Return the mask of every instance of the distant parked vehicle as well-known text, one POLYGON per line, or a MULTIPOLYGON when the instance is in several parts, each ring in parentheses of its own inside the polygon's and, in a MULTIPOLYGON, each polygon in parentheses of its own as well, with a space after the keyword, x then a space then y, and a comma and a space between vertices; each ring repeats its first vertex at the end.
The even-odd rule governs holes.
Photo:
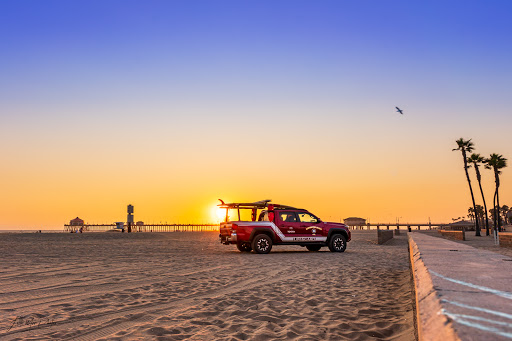
POLYGON ((220 223, 220 232, 219 236, 221 243, 228 245, 234 243, 241 252, 253 252, 263 254, 269 253, 274 245, 297 245, 305 247, 310 251, 317 251, 326 246, 333 252, 344 252, 352 236, 347 225, 340 223, 324 222, 319 218, 306 210, 284 205, 272 204, 267 200, 250 203, 225 203, 221 200, 219 207, 226 210, 226 221, 220 223), (240 217, 240 210, 251 210, 251 221, 242 221, 240 217), (229 221, 228 210, 238 210, 238 221, 229 221), (261 210, 259 216, 257 210, 261 210))

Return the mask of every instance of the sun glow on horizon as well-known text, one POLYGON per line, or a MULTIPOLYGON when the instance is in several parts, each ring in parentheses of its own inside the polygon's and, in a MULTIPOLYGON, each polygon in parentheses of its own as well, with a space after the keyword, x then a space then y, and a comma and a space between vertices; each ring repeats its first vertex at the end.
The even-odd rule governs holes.
POLYGON ((211 218, 212 218, 214 222, 219 223, 225 220, 226 210, 218 207, 218 206, 214 205, 216 206, 212 206, 211 210, 211 218))

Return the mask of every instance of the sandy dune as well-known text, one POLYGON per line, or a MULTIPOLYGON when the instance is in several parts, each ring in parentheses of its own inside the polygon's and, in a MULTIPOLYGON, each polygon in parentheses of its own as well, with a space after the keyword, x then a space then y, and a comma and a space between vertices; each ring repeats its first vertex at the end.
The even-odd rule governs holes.
POLYGON ((401 236, 385 245, 375 245, 375 231, 357 231, 345 254, 331 253, 325 248, 320 252, 308 252, 305 248, 276 246, 269 255, 242 254, 233 246, 219 245, 216 233, 166 233, 0 234, 0 339, 38 340, 42 339, 75 340, 117 339, 122 340, 156 339, 161 340, 266 340, 273 339, 308 340, 414 340, 413 311, 406 236, 401 236))

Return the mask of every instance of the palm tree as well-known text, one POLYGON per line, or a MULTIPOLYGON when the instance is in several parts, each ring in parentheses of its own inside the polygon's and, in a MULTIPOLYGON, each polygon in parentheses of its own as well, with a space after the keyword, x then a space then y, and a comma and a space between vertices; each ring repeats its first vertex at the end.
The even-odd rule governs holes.
POLYGON ((477 204, 476 207, 477 210, 475 215, 478 217, 480 225, 483 226, 484 224, 484 218, 485 214, 484 207, 481 205, 477 204))
POLYGON ((501 208, 501 212, 503 220, 505 223, 505 224, 509 223, 507 221, 507 214, 510 209, 511 208, 507 205, 503 205, 501 208))
POLYGON ((478 154, 473 153, 468 159, 468 162, 472 163, 474 167, 480 190, 483 201, 486 227, 486 236, 490 236, 489 227, 489 223, 488 219, 486 202, 482 188, 481 181, 481 174, 479 170, 479 165, 485 163, 485 158, 478 154))
POLYGON ((499 191, 500 181, 499 176, 501 173, 501 169, 507 167, 507 159, 501 155, 493 153, 485 162, 486 162, 485 169, 493 169, 495 176, 495 180, 496 186, 494 198, 494 218, 495 222, 494 224, 496 227, 496 220, 497 222, 497 230, 501 233, 501 223, 499 197, 499 191))
POLYGON ((484 222, 484 214, 485 216, 484 207, 481 205, 477 204, 476 207, 476 212, 475 212, 473 207, 469 207, 468 209, 468 213, 467 217, 470 218, 471 221, 474 221, 476 219, 478 219, 479 223, 483 226, 484 222))
MULTIPOLYGON (((476 205, 473 192, 469 175, 468 170, 468 166, 467 153, 472 152, 474 148, 471 140, 465 140, 461 138, 455 141, 459 147, 451 151, 461 150, 464 163, 464 168, 467 180, 469 185, 473 206, 474 211, 476 211, 476 205)), ((481 236, 480 231, 480 227, 477 219, 475 223, 476 225, 476 231, 475 236, 481 236)))
POLYGON ((473 207, 469 207, 468 210, 468 218, 470 218, 470 221, 473 221, 475 217, 475 211, 473 207))
POLYGON ((489 212, 493 217, 495 217, 495 213, 498 214, 502 222, 505 222, 507 225, 509 222, 509 220, 507 220, 507 213, 508 213, 510 209, 509 206, 505 205, 502 206, 502 207, 498 209, 498 212, 495 212, 495 209, 493 208, 490 209, 489 212))

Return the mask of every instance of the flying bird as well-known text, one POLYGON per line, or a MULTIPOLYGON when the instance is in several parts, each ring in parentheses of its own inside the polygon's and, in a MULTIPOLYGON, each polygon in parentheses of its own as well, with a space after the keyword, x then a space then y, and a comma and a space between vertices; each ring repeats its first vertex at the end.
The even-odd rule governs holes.
POLYGON ((399 109, 401 108, 396 107, 397 111, 398 112, 403 115, 403 110, 399 109))

